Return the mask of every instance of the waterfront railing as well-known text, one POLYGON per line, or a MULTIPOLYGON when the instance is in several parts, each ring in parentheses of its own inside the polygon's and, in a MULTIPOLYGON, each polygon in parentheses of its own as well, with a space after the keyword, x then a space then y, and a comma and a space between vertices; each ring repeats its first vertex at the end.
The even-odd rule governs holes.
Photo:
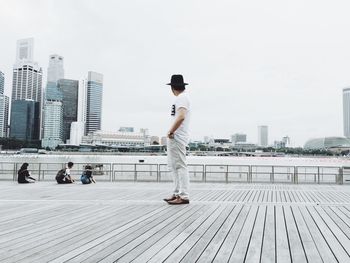
MULTIPOLYGON (((198 182, 206 182, 233 183, 237 182, 248 183, 264 183, 317 184, 339 184, 350 183, 350 167, 320 166, 290 166, 268 165, 239 165, 189 164, 188 167, 191 181, 198 182)), ((94 167, 93 173, 97 180, 113 182, 121 181, 146 182, 168 182, 172 180, 167 164, 159 163, 88 163, 94 167)), ((30 173, 39 181, 54 181, 57 171, 65 167, 63 163, 29 163, 30 173)), ((0 162, 0 180, 17 180, 17 173, 22 163, 0 162)), ((78 180, 84 169, 85 163, 75 163, 71 173, 78 180)))

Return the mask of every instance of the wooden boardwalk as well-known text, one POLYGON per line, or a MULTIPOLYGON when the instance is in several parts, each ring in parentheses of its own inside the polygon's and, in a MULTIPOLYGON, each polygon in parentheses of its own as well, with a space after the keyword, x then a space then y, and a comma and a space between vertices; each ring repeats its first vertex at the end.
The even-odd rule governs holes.
POLYGON ((18 185, 12 182, 0 182, 0 262, 156 262, 314 262, 350 262, 350 186, 328 185, 234 184, 191 184, 191 204, 180 206, 169 206, 161 199, 168 196, 173 185, 166 183, 98 183, 94 185, 57 185, 51 182, 43 182, 27 185, 18 185))

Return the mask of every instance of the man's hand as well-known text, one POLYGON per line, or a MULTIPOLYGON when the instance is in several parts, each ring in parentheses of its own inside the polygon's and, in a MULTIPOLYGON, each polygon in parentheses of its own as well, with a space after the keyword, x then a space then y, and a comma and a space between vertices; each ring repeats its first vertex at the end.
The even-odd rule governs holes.
POLYGON ((187 109, 186 109, 182 107, 178 109, 178 111, 177 116, 174 122, 174 123, 168 133, 167 136, 169 139, 174 139, 174 132, 177 130, 184 120, 186 115, 187 109))
POLYGON ((174 133, 169 131, 167 135, 168 138, 170 139, 174 139, 174 133))

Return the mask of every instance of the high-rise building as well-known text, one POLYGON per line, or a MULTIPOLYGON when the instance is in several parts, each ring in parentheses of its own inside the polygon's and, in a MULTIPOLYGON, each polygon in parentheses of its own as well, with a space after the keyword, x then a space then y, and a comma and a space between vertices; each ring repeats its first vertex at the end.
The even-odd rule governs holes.
POLYGON ((103 82, 103 76, 102 74, 90 71, 88 74, 86 93, 87 102, 86 109, 86 123, 85 128, 86 132, 84 133, 88 134, 96 131, 101 130, 102 106, 103 82))
POLYGON ((26 39, 21 39, 17 41, 17 42, 16 63, 25 61, 30 62, 34 61, 33 60, 34 38, 28 38, 26 39))
POLYGON ((246 142, 247 135, 245 134, 237 133, 231 136, 231 141, 234 146, 237 143, 242 142, 246 142))
POLYGON ((0 94, 4 94, 4 88, 5 82, 4 73, 0 71, 0 94))
POLYGON ((33 61, 33 45, 34 41, 31 37, 30 39, 22 39, 17 42, 17 52, 16 61, 13 68, 12 94, 11 101, 12 101, 11 108, 11 117, 22 113, 17 111, 21 109, 25 110, 22 115, 31 115, 27 112, 32 112, 32 108, 39 112, 33 115, 35 120, 39 122, 39 129, 37 132, 35 124, 35 130, 28 130, 29 134, 25 136, 22 134, 17 132, 23 125, 18 126, 17 121, 11 121, 11 124, 17 125, 16 128, 10 127, 10 136, 16 134, 16 136, 20 134, 19 138, 40 139, 36 137, 38 131, 40 136, 40 122, 41 114, 42 92, 42 70, 37 63, 33 61), (16 112, 12 113, 13 109, 13 101, 25 100, 25 103, 16 103, 16 112), (33 104, 32 106, 28 106, 29 104, 33 104), (38 113, 38 121, 36 118, 38 113))
POLYGON ((80 145, 82 141, 82 139, 84 135, 84 123, 82 122, 72 122, 71 124, 70 135, 69 144, 74 145, 80 145))
POLYGON ((11 99, 12 101, 17 100, 32 100, 41 103, 42 85, 42 70, 37 63, 33 61, 33 39, 31 38, 29 39, 22 39, 17 42, 17 54, 16 61, 13 68, 12 98, 11 99))
POLYGON ((65 142, 70 139, 70 135, 71 125, 72 122, 76 122, 78 119, 78 100, 79 80, 61 79, 59 80, 58 81, 58 88, 61 90, 63 97, 62 101, 63 105, 63 141, 65 142))
POLYGON ((42 147, 57 148, 55 147, 63 142, 63 105, 62 100, 63 96, 61 90, 57 86, 56 82, 48 82, 46 89, 46 96, 44 104, 44 126, 42 143, 42 147))
POLYGON ((289 147, 291 143, 290 138, 289 136, 284 136, 282 139, 283 144, 284 142, 285 147, 289 147))
POLYGON ((348 138, 350 138, 350 87, 348 87, 343 89, 343 122, 344 136, 348 138))
POLYGON ((9 106, 9 97, 3 94, 0 94, 0 137, 7 137, 8 124, 9 106))
POLYGON ((0 137, 7 137, 8 123, 9 103, 9 97, 4 95, 4 90, 5 80, 4 73, 0 71, 0 137))
POLYGON ((31 62, 23 62, 15 63, 13 70, 12 96, 11 101, 18 100, 32 100, 41 103, 42 89, 42 70, 37 63, 31 62))
POLYGON ((32 100, 13 100, 11 107, 10 130, 10 137, 18 139, 30 141, 39 139, 40 128, 39 109, 39 102, 32 100))
POLYGON ((268 145, 268 126, 262 125, 263 126, 258 126, 258 146, 267 147, 268 145))
POLYGON ((79 79, 78 96, 78 122, 82 122, 84 125, 84 127, 85 127, 86 120, 86 114, 87 96, 87 83, 86 79, 81 79, 80 81, 79 79))
POLYGON ((54 54, 49 57, 49 63, 47 79, 48 82, 56 82, 60 79, 63 79, 64 77, 63 58, 64 57, 54 54))

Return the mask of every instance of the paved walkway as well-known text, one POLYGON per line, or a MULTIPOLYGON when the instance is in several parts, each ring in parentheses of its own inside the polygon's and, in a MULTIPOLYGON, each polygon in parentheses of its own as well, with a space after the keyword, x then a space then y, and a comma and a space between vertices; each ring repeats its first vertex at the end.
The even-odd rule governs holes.
POLYGON ((218 184, 192 184, 191 197, 191 204, 182 206, 170 206, 161 200, 169 195, 172 185, 165 183, 98 183, 94 185, 58 185, 48 182, 24 185, 1 181, 0 186, 0 262, 156 262, 327 262, 350 262, 350 186, 326 185, 218 184))

